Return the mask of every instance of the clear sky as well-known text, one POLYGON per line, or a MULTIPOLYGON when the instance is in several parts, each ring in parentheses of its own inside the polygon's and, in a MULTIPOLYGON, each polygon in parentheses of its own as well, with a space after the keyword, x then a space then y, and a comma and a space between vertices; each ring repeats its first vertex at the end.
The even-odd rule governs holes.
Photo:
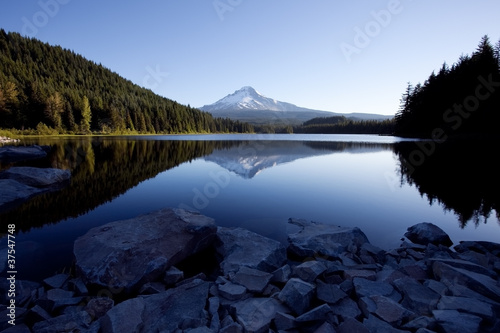
POLYGON ((456 62, 461 54, 471 54, 486 33, 494 44, 500 39, 500 1, 493 0, 294 0, 66 0, 0 0, 0 28, 12 31, 72 50, 108 68, 124 77, 161 95, 195 107, 210 104, 244 86, 250 85, 266 96, 308 108, 346 113, 355 112, 394 114, 397 110, 400 98, 409 80, 414 84, 425 81, 433 70, 438 70, 445 61, 449 64, 456 62))

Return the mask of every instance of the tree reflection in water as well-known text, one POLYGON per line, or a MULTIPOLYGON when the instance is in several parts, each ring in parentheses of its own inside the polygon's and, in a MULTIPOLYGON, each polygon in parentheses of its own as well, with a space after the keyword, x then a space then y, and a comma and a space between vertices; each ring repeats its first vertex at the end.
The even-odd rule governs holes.
POLYGON ((399 159, 401 178, 401 182, 416 186, 422 196, 426 196, 430 204, 438 201, 445 209, 454 211, 463 229, 470 221, 477 226, 481 223, 485 223, 493 217, 500 224, 500 171, 497 153, 498 147, 498 141, 476 140, 451 140, 440 144, 436 144, 433 152, 430 148, 428 153, 420 162, 416 163, 415 150, 423 150, 417 146, 415 142, 399 142, 394 145, 394 150, 399 159))

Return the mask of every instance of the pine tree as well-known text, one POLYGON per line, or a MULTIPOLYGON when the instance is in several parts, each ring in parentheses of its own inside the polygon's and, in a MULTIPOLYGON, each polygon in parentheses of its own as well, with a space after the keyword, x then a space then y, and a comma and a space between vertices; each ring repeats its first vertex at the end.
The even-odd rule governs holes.
POLYGON ((92 114, 89 102, 87 96, 84 96, 82 100, 82 109, 81 114, 82 116, 81 125, 80 125, 82 133, 87 134, 88 134, 92 131, 90 131, 91 127, 91 122, 92 114))
POLYGON ((58 92, 56 92, 48 98, 46 102, 45 111, 44 110, 45 115, 52 123, 54 128, 58 130, 62 130, 62 119, 61 115, 64 111, 64 102, 62 98, 58 92))

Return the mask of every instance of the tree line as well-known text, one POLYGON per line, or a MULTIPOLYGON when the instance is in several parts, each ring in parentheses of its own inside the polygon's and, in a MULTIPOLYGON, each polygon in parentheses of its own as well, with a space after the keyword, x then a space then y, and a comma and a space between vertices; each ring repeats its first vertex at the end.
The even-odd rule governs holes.
POLYGON ((394 119, 380 120, 359 120, 346 118, 345 116, 334 116, 332 117, 318 117, 305 122, 302 125, 294 127, 293 131, 297 133, 324 134, 392 134, 394 131, 394 119))
POLYGON ((72 133, 78 134, 103 133, 125 134, 130 133, 202 133, 253 132, 253 127, 248 124, 224 118, 215 118, 208 113, 160 96, 125 79, 103 66, 59 46, 52 46, 35 39, 26 37, 0 29, 0 128, 9 128, 22 130, 26 133, 43 134, 72 133))
POLYGON ((497 133, 500 120, 500 40, 494 47, 491 43, 488 36, 483 36, 476 50, 470 55, 462 55, 457 62, 450 67, 445 62, 438 73, 433 72, 423 84, 418 83, 414 87, 410 82, 401 98, 400 108, 396 115, 395 134, 400 136, 433 138, 440 139, 450 136, 481 135, 497 133))

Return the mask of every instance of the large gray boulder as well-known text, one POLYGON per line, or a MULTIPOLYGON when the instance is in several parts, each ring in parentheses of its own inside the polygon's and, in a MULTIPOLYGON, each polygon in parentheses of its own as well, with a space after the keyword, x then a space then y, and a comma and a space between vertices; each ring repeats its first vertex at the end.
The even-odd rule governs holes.
POLYGON ((288 237, 289 244, 288 251, 299 257, 304 258, 322 257, 323 256, 337 258, 346 251, 361 248, 362 245, 369 242, 365 234, 358 228, 344 227, 313 222, 300 219, 289 219, 288 223, 298 227, 300 231, 294 232, 289 232, 288 237))
POLYGON ((91 229, 86 234, 75 241, 74 248, 77 269, 87 283, 119 291, 130 292, 147 282, 156 279, 169 268, 190 256, 204 250, 213 243, 216 233, 216 227, 212 219, 199 214, 179 209, 164 209, 149 214, 143 215, 127 220, 112 222, 102 226, 91 229))
POLYGON ((270 273, 283 266, 286 261, 286 249, 280 242, 273 240, 241 228, 231 228, 219 227, 217 231, 217 242, 216 249, 218 254, 222 259, 220 266, 224 274, 239 271, 240 267, 244 266, 270 273))
POLYGON ((13 167, 0 173, 0 211, 9 209, 27 200, 36 195, 51 191, 58 190, 69 184, 71 175, 69 170, 65 170, 50 168, 18 167, 13 167))
POLYGON ((45 192, 45 190, 26 185, 19 182, 15 180, 9 179, 0 179, 0 211, 7 209, 11 205, 15 205, 16 203, 20 203, 38 194, 45 192))
POLYGON ((404 236, 414 243, 419 244, 425 245, 430 244, 439 245, 441 244, 450 247, 453 243, 447 234, 440 228, 432 223, 424 222, 412 226, 408 228, 404 236))

